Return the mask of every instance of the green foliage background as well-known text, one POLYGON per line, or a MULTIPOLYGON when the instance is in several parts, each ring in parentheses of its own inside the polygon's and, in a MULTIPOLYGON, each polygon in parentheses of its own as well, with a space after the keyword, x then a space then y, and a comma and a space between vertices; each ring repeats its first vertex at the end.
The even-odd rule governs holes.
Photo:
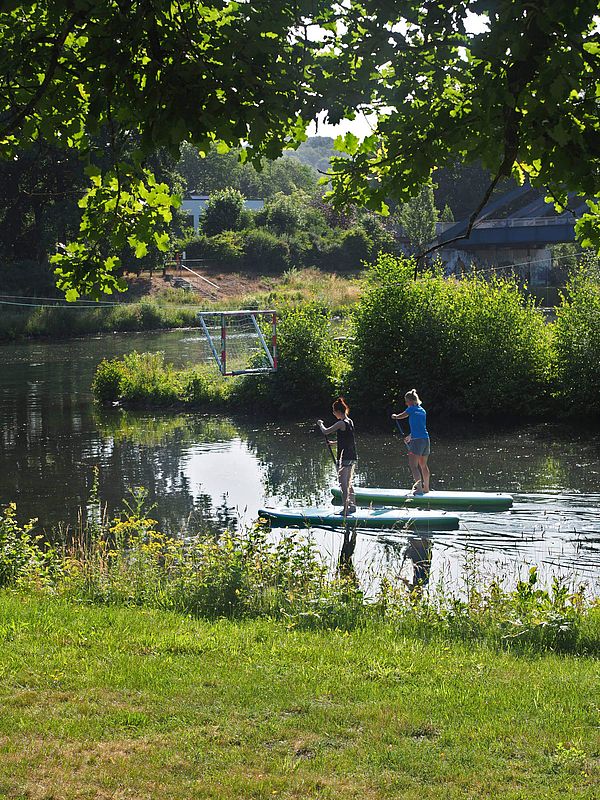
POLYGON ((557 318, 555 328, 555 344, 558 392, 560 397, 567 403, 589 415, 600 416, 600 285, 598 273, 591 273, 585 269, 571 277, 561 303, 557 311, 557 318))
POLYGON ((414 265, 413 260, 382 256, 370 270, 368 288, 355 313, 355 337, 350 371, 351 394, 366 408, 380 410, 403 403, 404 392, 416 386, 428 410, 479 416, 503 413, 540 415, 546 411, 550 387, 551 334, 541 314, 531 300, 527 300, 514 282, 495 278, 490 281, 475 277, 466 277, 459 281, 445 279, 436 269, 423 273, 417 281, 413 281, 414 265))

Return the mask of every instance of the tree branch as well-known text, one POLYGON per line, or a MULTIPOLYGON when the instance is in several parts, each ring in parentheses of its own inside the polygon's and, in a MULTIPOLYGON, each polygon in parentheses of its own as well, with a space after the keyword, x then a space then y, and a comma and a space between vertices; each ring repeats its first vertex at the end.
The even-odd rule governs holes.
POLYGON ((35 107, 46 91, 56 71, 60 55, 67 38, 79 22, 86 18, 82 12, 78 12, 69 19, 63 31, 58 34, 54 41, 51 57, 46 73, 42 82, 32 97, 26 105, 22 107, 20 111, 14 114, 12 119, 0 132, 0 139, 3 139, 12 133, 23 120, 35 107))
POLYGON ((477 207, 471 215, 465 233, 459 235, 451 239, 439 243, 431 247, 418 255, 416 260, 414 277, 416 280, 419 262, 426 256, 440 248, 444 247, 457 241, 469 238, 469 237, 478 217, 490 198, 499 181, 505 175, 500 169, 488 187, 477 207))

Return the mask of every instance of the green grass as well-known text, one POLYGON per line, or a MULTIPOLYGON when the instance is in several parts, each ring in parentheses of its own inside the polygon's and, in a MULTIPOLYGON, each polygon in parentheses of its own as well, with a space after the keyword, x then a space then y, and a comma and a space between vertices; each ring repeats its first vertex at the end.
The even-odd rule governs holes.
POLYGON ((208 406, 218 408, 224 405, 234 385, 224 380, 221 376, 205 366, 176 369, 172 364, 165 362, 163 353, 139 353, 134 351, 124 355, 122 359, 102 360, 97 367, 92 384, 93 392, 96 400, 103 402, 118 400, 133 406, 170 407, 187 407, 196 408, 208 406))
POLYGON ((61 339, 105 332, 172 329, 198 326, 197 310, 231 310, 247 308, 293 308, 309 303, 318 302, 327 307, 334 316, 346 316, 358 301, 362 292, 362 283, 358 279, 312 269, 291 269, 279 276, 256 276, 257 291, 208 298, 203 294, 167 287, 152 299, 148 298, 135 302, 123 302, 112 307, 85 308, 69 306, 33 308, 25 308, 4 313, 0 319, 0 340, 45 337, 61 339))
POLYGON ((55 339, 67 338, 102 332, 152 330, 197 326, 196 309, 160 305, 155 302, 146 300, 138 303, 123 303, 113 307, 87 308, 63 306, 41 308, 3 315, 0 321, 0 340, 8 340, 32 337, 49 337, 55 339))
POLYGON ((331 800, 495 798, 511 800, 595 798, 599 789, 598 661, 588 658, 551 655, 525 658, 476 645, 404 637, 382 622, 352 632, 288 630, 284 623, 265 620, 203 622, 160 610, 96 607, 4 592, 0 596, 0 796, 8 798, 220 798, 315 798, 331 800))

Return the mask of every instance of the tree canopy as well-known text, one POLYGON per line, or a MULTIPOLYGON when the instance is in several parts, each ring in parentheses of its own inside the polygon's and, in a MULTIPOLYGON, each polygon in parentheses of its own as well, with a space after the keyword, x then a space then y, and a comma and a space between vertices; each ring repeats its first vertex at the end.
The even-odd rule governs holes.
MULTIPOLYGON (((56 256, 58 283, 72 299, 82 292, 94 295, 119 288, 117 253, 127 246, 143 257, 150 241, 168 248, 167 226, 177 201, 147 167, 151 153, 162 146, 177 157, 183 141, 203 151, 241 147, 241 157, 258 165, 305 140, 307 124, 322 112, 332 124, 366 109, 378 115, 376 129, 362 140, 350 133, 336 141, 336 149, 346 155, 331 163, 332 201, 338 204, 357 203, 384 212, 388 197, 404 203, 439 169, 459 158, 469 163, 478 159, 493 177, 472 216, 472 221, 500 179, 512 174, 547 189, 557 202, 567 205, 568 191, 596 197, 600 181, 600 144, 598 110, 600 67, 599 0, 406 0, 397 3, 378 0, 295 0, 238 2, 221 0, 33 0, 19 3, 7 0, 0 11, 0 157, 10 160, 41 137, 56 149, 75 150, 84 161, 91 188, 81 200, 82 217, 79 235, 56 256), (468 27, 474 14, 483 22, 478 33, 468 27)), ((578 224, 582 240, 600 245, 600 206, 592 205, 592 212, 578 224)))

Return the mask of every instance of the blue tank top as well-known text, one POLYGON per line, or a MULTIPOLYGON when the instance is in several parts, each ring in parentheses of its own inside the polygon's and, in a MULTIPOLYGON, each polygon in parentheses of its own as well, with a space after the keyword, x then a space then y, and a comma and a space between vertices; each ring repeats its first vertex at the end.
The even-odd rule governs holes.
POLYGON ((430 438, 426 427, 426 410, 421 406, 415 405, 413 406, 407 406, 405 410, 408 415, 411 436, 413 439, 430 438))

